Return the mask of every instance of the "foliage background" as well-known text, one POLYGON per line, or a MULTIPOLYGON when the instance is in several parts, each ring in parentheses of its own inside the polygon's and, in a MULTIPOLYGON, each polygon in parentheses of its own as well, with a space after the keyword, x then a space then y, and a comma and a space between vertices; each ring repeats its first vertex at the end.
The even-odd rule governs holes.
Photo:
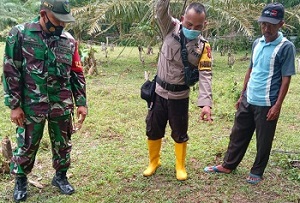
MULTIPOLYGON (((260 202, 264 203, 275 202, 300 202, 299 186, 300 176, 299 170, 290 164, 290 160, 299 160, 300 139, 299 134, 299 74, 293 77, 290 89, 283 106, 269 163, 262 184, 255 186, 250 185, 245 182, 255 155, 255 136, 242 162, 236 171, 231 175, 213 174, 205 174, 202 169, 208 165, 220 163, 226 149, 235 112, 234 104, 242 86, 243 78, 249 62, 240 60, 249 50, 251 42, 259 33, 256 20, 264 4, 271 1, 237 0, 203 1, 208 8, 209 16, 209 25, 205 33, 212 43, 217 39, 214 45, 213 89, 214 103, 213 112, 214 122, 210 124, 199 122, 199 110, 196 106, 197 89, 191 90, 188 152, 186 161, 189 180, 181 182, 176 180, 174 167, 175 161, 173 140, 169 137, 170 131, 168 127, 162 150, 162 165, 154 176, 146 179, 141 175, 148 163, 148 155, 145 132, 145 118, 147 111, 145 102, 139 98, 139 88, 144 80, 144 71, 155 72, 157 55, 160 41, 153 14, 153 1, 103 0, 71 0, 77 23, 69 25, 68 29, 79 39, 84 42, 90 41, 97 51, 96 57, 100 74, 96 76, 87 76, 89 114, 82 130, 73 135, 72 166, 69 171, 69 179, 78 192, 71 196, 59 195, 57 190, 49 184, 54 173, 51 164, 51 151, 46 129, 37 157, 34 169, 28 178, 42 184, 45 188, 39 189, 30 184, 28 202, 171 202, 238 202, 243 203, 260 202), (236 52, 236 62, 233 68, 228 68, 226 56, 222 56, 217 52, 216 47, 228 46, 229 43, 236 52), (144 55, 145 65, 141 64, 138 58, 138 49, 134 46, 140 43, 154 45, 154 55, 144 55), (107 59, 97 44, 105 39, 109 36, 109 41, 121 45, 133 45, 125 47, 117 46, 114 52, 109 52, 107 59)), ((39 0, 1 0, 0 5, 0 35, 3 40, 11 26, 28 20, 37 15, 39 0)), ((299 36, 299 0, 283 1, 287 9, 285 34, 299 36)), ((14 142, 15 127, 9 121, 9 109, 0 101, 0 138, 7 136, 14 142)), ((0 174, 0 202, 12 202, 14 178, 7 174, 0 174)), ((171 12, 180 17, 183 1, 172 0, 171 12)), ((3 55, 3 43, 0 43, 0 55, 3 55)), ((3 100, 3 88, 0 88, 0 100, 3 100)))
MULTIPOLYGON (((84 41, 92 41, 95 43, 106 42, 107 37, 111 43, 130 46, 135 45, 152 46, 160 42, 160 33, 155 21, 155 4, 157 0, 77 0, 70 0, 73 14, 77 20, 75 23, 68 25, 67 29, 78 39, 84 41)), ((203 0, 202 3, 206 6, 208 13, 208 25, 203 34, 206 38, 212 40, 216 39, 221 45, 225 42, 229 42, 235 51, 247 48, 249 42, 261 34, 258 28, 257 20, 265 4, 274 1, 268 0, 203 0)), ((31 19, 38 14, 40 0, 2 0, 0 3, 0 40, 5 37, 11 26, 31 19)), ((299 34, 300 18, 300 0, 277 0, 285 5, 286 11, 285 18, 286 24, 282 31, 285 36, 296 36, 295 43, 298 48, 300 44, 299 34)), ((185 0, 171 0, 170 13, 175 17, 180 18, 185 0)), ((187 0, 187 4, 193 1, 187 0)))
MULTIPOLYGON (((175 166, 174 143, 170 136, 170 128, 167 129, 161 153, 162 165, 152 177, 148 178, 143 177, 142 173, 148 163, 148 153, 145 132, 145 117, 147 113, 146 103, 139 97, 139 88, 144 80, 144 71, 155 72, 158 47, 154 49, 154 55, 144 55, 146 65, 142 66, 138 58, 138 47, 118 47, 105 58, 104 54, 99 46, 94 45, 99 66, 99 76, 87 76, 89 114, 82 129, 73 135, 72 166, 68 172, 70 181, 76 189, 76 193, 71 196, 60 195, 56 188, 52 187, 50 182, 54 173, 51 164, 51 152, 47 130, 41 143, 34 169, 28 179, 41 183, 45 188, 39 189, 30 184, 28 202, 63 202, 67 203, 76 202, 167 202, 172 203, 195 202, 223 203, 227 202, 254 203, 287 202, 296 203, 300 201, 299 185, 300 177, 299 168, 291 167, 290 160, 300 160, 299 154, 300 144, 299 140, 300 116, 298 109, 300 91, 299 86, 299 74, 293 77, 290 89, 283 106, 269 163, 262 184, 253 186, 245 182, 255 155, 255 136, 242 162, 236 171, 231 175, 213 174, 206 174, 202 171, 205 166, 220 163, 227 147, 230 130, 232 126, 235 111, 234 104, 242 86, 243 78, 249 61, 242 61, 238 59, 244 57, 245 52, 238 52, 237 57, 237 61, 232 69, 227 66, 227 57, 214 52, 213 83, 213 91, 214 101, 213 114, 214 122, 210 124, 198 122, 200 111, 196 104, 198 93, 196 88, 191 91, 190 102, 189 140, 187 151, 186 165, 189 178, 182 182, 176 180, 175 173, 175 166)), ((0 101, 0 139, 7 135, 15 143, 15 127, 9 121, 9 109, 0 101)), ((12 202, 12 194, 14 183, 14 178, 6 173, 0 176, 0 202, 12 202)), ((0 92, 0 100, 3 100, 3 91, 1 87, 0 92)), ((0 55, 3 49, 3 43, 0 47, 0 55)))

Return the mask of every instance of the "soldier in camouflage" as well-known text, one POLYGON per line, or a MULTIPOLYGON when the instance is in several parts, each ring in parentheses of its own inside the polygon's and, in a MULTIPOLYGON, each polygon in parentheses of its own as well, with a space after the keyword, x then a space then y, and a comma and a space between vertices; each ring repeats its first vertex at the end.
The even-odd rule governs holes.
POLYGON ((77 109, 78 125, 82 124, 87 114, 86 99, 86 85, 79 57, 77 44, 73 37, 67 32, 62 31, 67 23, 76 21, 71 14, 68 0, 41 0, 40 14, 37 18, 30 22, 15 26, 11 30, 7 38, 4 56, 3 80, 5 96, 5 105, 11 109, 11 121, 17 125, 17 147, 14 152, 11 162, 11 172, 16 178, 14 192, 13 196, 15 201, 25 201, 27 197, 27 176, 32 170, 39 145, 42 138, 46 120, 47 120, 52 149, 53 158, 53 167, 56 171, 51 184, 58 187, 63 194, 72 194, 75 190, 67 180, 66 173, 70 165, 71 140, 71 136, 73 129, 72 117, 75 103, 77 109))

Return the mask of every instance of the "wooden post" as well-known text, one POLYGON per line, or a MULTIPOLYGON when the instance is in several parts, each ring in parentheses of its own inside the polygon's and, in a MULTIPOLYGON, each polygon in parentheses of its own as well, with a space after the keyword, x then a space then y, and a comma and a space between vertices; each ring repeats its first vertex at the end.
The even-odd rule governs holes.
POLYGON ((106 47, 110 46, 109 45, 109 39, 110 38, 106 37, 106 47))
POLYGON ((1 144, 2 144, 2 154, 5 160, 3 160, 2 167, 2 172, 4 173, 8 173, 10 172, 9 168, 9 164, 11 159, 13 155, 12 156, 12 151, 11 142, 7 136, 5 137, 4 137, 1 144))
POLYGON ((7 136, 3 138, 2 143, 2 155, 7 159, 5 160, 9 160, 11 159, 13 155, 12 156, 12 151, 11 142, 7 136))

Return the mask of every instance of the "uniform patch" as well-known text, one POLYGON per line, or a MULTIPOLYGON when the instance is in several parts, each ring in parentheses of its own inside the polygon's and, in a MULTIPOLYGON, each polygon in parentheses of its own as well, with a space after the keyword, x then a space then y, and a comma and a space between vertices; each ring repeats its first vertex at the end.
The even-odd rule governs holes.
POLYGON ((56 49, 58 53, 67 54, 72 54, 72 51, 69 49, 64 48, 60 47, 56 48, 56 49))
POLYGON ((65 10, 66 11, 69 13, 70 11, 70 5, 68 1, 66 1, 63 3, 63 7, 65 10))
POLYGON ((209 44, 210 43, 205 43, 203 52, 200 59, 198 67, 199 70, 202 71, 206 70, 207 71, 211 71, 211 61, 212 57, 211 52, 211 48, 209 44))
POLYGON ((53 9, 53 5, 48 3, 49 2, 44 2, 43 5, 51 10, 53 9))
POLYGON ((39 42, 33 41, 26 40, 26 42, 24 39, 23 46, 27 48, 30 47, 31 48, 35 48, 42 49, 43 47, 43 45, 38 43, 39 42))
POLYGON ((6 40, 8 45, 11 46, 14 44, 15 44, 15 40, 14 36, 10 36, 6 38, 8 39, 6 40))

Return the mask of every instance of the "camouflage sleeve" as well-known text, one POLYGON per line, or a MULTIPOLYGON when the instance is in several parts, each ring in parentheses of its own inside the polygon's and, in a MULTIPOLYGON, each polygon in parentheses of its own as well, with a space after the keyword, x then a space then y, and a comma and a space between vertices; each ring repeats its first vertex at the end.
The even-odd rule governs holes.
POLYGON ((157 4, 156 5, 156 16, 159 27, 163 38, 172 30, 176 24, 175 21, 169 13, 169 10, 170 0, 158 0, 157 4))
POLYGON ((71 71, 71 82, 73 95, 76 107, 77 106, 87 106, 86 93, 86 84, 85 79, 83 73, 84 72, 79 72, 71 71))
POLYGON ((199 92, 198 103, 197 103, 199 107, 208 106, 212 107, 212 68, 211 58, 212 60, 211 50, 210 46, 208 42, 205 42, 203 51, 201 57, 199 61, 198 70, 199 68, 199 92))
POLYGON ((83 72, 83 69, 80 61, 80 57, 78 51, 78 45, 79 44, 75 43, 75 51, 73 56, 73 60, 71 70, 71 80, 72 90, 76 106, 87 106, 86 95, 86 84, 83 72))
POLYGON ((4 53, 3 66, 3 77, 4 97, 4 101, 5 105, 9 107, 10 109, 14 109, 21 106, 22 96, 22 87, 23 87, 21 78, 22 52, 20 42, 21 44, 21 34, 17 27, 13 27, 7 36, 6 41, 4 53))

